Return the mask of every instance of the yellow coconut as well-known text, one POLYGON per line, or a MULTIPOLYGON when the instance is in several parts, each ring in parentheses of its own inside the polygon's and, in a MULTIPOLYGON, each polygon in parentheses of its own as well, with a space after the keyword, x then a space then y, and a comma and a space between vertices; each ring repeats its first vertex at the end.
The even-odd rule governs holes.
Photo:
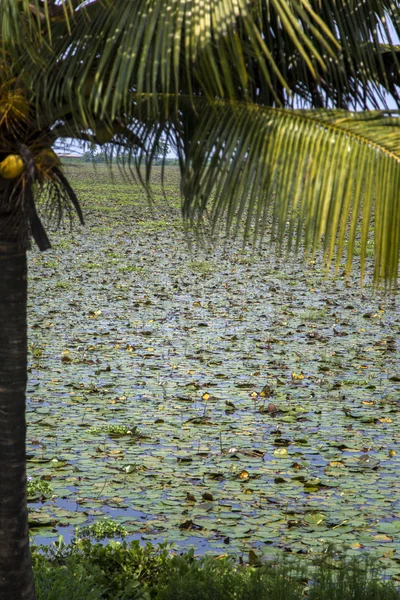
POLYGON ((0 164, 0 177, 7 179, 12 179, 16 178, 21 175, 25 168, 25 165, 22 159, 19 155, 9 154, 0 164))

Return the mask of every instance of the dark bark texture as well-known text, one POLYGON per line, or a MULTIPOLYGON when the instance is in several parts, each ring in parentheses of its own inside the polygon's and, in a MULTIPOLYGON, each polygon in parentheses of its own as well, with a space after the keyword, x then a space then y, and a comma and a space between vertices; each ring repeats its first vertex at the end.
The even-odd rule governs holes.
POLYGON ((0 475, 0 600, 35 600, 35 595, 29 546, 27 503, 26 498, 26 449, 25 397, 27 377, 27 327, 26 314, 27 292, 27 274, 26 251, 21 251, 17 244, 7 241, 1 241, 1 235, 0 240, 0 475))

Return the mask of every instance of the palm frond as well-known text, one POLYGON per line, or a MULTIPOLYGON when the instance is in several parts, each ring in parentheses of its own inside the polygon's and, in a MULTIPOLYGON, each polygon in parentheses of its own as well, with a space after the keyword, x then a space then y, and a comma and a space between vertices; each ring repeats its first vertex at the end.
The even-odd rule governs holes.
POLYGON ((2 0, 0 11, 1 18, 0 22, 1 24, 0 31, 2 44, 10 48, 23 42, 28 41, 21 36, 29 30, 38 34, 46 32, 50 39, 53 25, 58 22, 63 21, 67 26, 70 32, 70 26, 74 16, 74 12, 85 6, 87 0, 2 0))
POLYGON ((297 247, 302 243, 314 252, 322 241, 327 263, 331 264, 334 254, 338 265, 347 245, 347 271, 351 269, 356 239, 360 244, 363 277, 369 230, 372 222, 375 260, 375 280, 385 279, 392 286, 397 278, 400 246, 400 119, 398 113, 389 114, 379 111, 356 113, 333 110, 306 111, 260 107, 253 105, 216 101, 213 107, 196 105, 198 118, 187 156, 183 182, 185 216, 191 223, 201 218, 207 209, 214 223, 226 222, 228 228, 237 231, 243 226, 245 235, 261 236, 268 231, 279 241, 287 236, 288 248, 297 247))
POLYGON ((45 250, 51 247, 46 231, 48 228, 53 229, 57 229, 67 222, 72 226, 74 216, 75 212, 81 224, 84 225, 84 220, 82 210, 77 197, 68 180, 62 171, 59 165, 54 165, 42 181, 38 181, 34 188, 25 186, 25 194, 29 196, 29 201, 31 209, 30 222, 30 232, 33 238, 40 250, 45 250))
POLYGON ((259 62, 259 68, 269 82, 271 69, 285 86, 284 81, 252 18, 251 4, 246 0, 213 0, 199 1, 175 0, 167 3, 163 0, 117 0, 113 3, 94 2, 76 13, 71 35, 59 35, 56 28, 64 26, 55 24, 53 33, 54 65, 48 86, 49 91, 60 103, 64 100, 83 111, 90 104, 89 113, 97 112, 102 119, 106 114, 115 118, 122 107, 125 111, 131 105, 131 92, 177 92, 183 88, 188 91, 202 81, 205 94, 235 97, 240 86, 244 96, 248 87, 248 75, 245 65, 245 57, 239 38, 239 25, 259 62), (198 63, 200 54, 203 60, 198 63))
MULTIPOLYGON (((130 110, 133 94, 185 93, 203 94, 211 99, 216 97, 251 101, 274 106, 297 105, 351 108, 376 106, 385 101, 382 87, 391 90, 392 82, 388 76, 381 50, 382 42, 393 45, 393 38, 400 33, 400 25, 397 10, 389 0, 310 2, 303 0, 162 0, 95 0, 84 5, 77 0, 78 7, 71 18, 50 20, 51 32, 44 36, 52 46, 51 52, 42 51, 46 64, 45 84, 50 106, 68 104, 79 121, 85 119, 89 128, 94 113, 100 118, 116 119, 121 112, 130 110)), ((397 55, 392 51, 392 59, 396 65, 397 55)))
POLYGON ((75 5, 83 0, 66 0, 60 3, 55 0, 3 0, 0 4, 0 59, 12 56, 13 60, 23 64, 22 58, 27 57, 30 63, 36 67, 45 68, 45 62, 42 54, 45 46, 53 41, 52 36, 53 27, 56 21, 62 21, 70 34, 70 20, 73 15, 75 5))
POLYGON ((90 121, 93 111, 101 118, 116 118, 120 112, 130 110, 132 94, 151 93, 202 93, 210 98, 219 97, 244 99, 257 95, 279 106, 285 101, 282 89, 289 97, 293 90, 285 77, 291 53, 297 55, 309 77, 318 83, 322 72, 326 72, 328 59, 333 60, 340 50, 340 43, 315 10, 304 0, 274 0, 270 2, 255 2, 247 0, 115 0, 111 3, 95 1, 76 11, 71 24, 71 35, 66 35, 65 24, 56 22, 52 26, 52 52, 47 55, 46 89, 56 105, 67 104, 90 121), (284 49, 285 61, 279 47, 281 41, 290 45, 284 49), (273 22, 279 24, 274 30, 273 22), (274 17, 268 20, 267 13, 274 17))

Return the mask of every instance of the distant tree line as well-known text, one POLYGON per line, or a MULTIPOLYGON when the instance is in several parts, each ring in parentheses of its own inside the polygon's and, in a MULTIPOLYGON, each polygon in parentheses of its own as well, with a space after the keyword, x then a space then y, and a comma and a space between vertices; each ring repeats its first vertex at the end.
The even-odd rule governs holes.
MULTIPOLYGON (((67 159, 63 162, 67 162, 71 160, 76 161, 76 160, 81 161, 88 163, 92 163, 99 164, 106 163, 110 161, 110 157, 106 155, 104 151, 99 150, 94 152, 92 151, 87 151, 82 155, 72 159, 67 159)), ((179 163, 178 158, 172 158, 174 157, 164 159, 164 164, 167 166, 177 166, 179 163)), ((153 163, 156 165, 161 165, 162 161, 162 157, 158 156, 153 163)), ((118 162, 122 160, 122 157, 114 157, 113 162, 118 162)))

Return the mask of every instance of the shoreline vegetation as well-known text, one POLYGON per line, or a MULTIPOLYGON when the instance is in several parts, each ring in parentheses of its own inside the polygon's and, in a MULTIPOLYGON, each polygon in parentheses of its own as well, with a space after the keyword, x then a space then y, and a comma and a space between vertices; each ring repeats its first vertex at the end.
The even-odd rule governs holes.
POLYGON ((193 551, 179 555, 166 544, 155 547, 148 543, 144 548, 137 541, 129 544, 112 541, 105 546, 93 543, 88 539, 79 540, 74 544, 64 545, 61 535, 59 541, 48 547, 34 547, 32 551, 38 600, 311 600, 396 600, 400 597, 393 582, 383 579, 372 556, 346 558, 346 554, 339 556, 332 547, 308 563, 297 557, 286 557, 274 562, 262 563, 254 552, 250 552, 245 562, 236 563, 226 555, 197 557, 193 551))

